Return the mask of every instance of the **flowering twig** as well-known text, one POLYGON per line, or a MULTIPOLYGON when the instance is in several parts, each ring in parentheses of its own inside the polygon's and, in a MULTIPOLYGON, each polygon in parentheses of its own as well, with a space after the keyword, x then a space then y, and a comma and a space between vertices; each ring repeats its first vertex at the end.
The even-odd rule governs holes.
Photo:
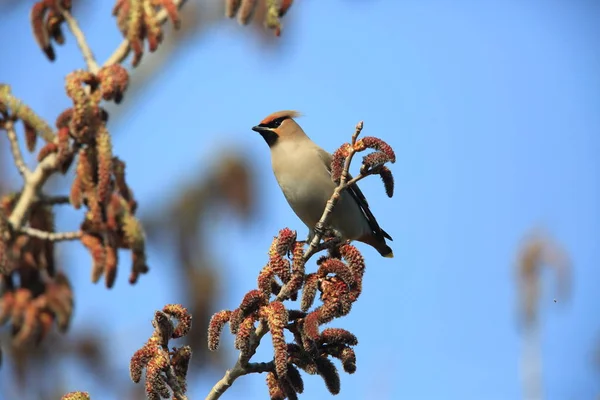
MULTIPOLYGON (((53 43, 60 45, 64 43, 61 25, 66 24, 78 43, 87 67, 67 74, 65 90, 73 105, 60 114, 52 127, 20 100, 13 96, 8 85, 0 84, 0 130, 6 131, 15 164, 24 180, 20 191, 0 196, 0 325, 10 324, 13 332, 12 345, 29 346, 43 339, 55 324, 60 332, 68 330, 73 308, 73 293, 68 277, 55 266, 55 244, 60 241, 79 240, 89 251, 93 260, 92 281, 96 282, 103 276, 108 289, 115 283, 120 248, 131 250, 132 266, 129 281, 133 285, 140 275, 147 272, 144 230, 136 216, 137 204, 125 176, 125 163, 113 154, 111 137, 107 127, 108 114, 102 102, 113 101, 119 104, 128 87, 129 75, 126 69, 117 63, 123 59, 113 57, 100 69, 78 23, 71 13, 72 0, 38 0, 31 7, 30 18, 36 42, 51 61, 55 59, 53 43), (55 232, 54 211, 52 205, 70 204, 77 209, 85 206, 86 214, 77 232, 55 232), (69 196, 46 196, 41 190, 49 177, 57 171, 65 175, 73 164, 77 165, 69 196), (22 123, 26 149, 34 153, 39 137, 45 142, 37 153, 38 164, 31 170, 27 168, 17 137, 16 122, 22 123)), ((172 20, 179 20, 174 0, 129 0, 152 16, 136 32, 143 37, 152 26, 155 39, 167 9, 172 20)), ((182 373, 176 376, 167 371, 167 380, 176 393, 182 392, 176 380, 182 373)), ((185 350, 172 356, 180 360, 190 359, 185 350)), ((182 367, 182 361, 178 361, 176 368, 182 367)))
POLYGON ((9 85, 4 84, 0 84, 0 108, 10 109, 13 117, 21 120, 25 122, 47 142, 51 142, 55 140, 56 136, 51 127, 28 106, 19 99, 12 95, 9 85))
MULTIPOLYGON (((109 57, 103 64, 104 67, 116 64, 122 63, 127 57, 130 53, 132 49, 132 45, 130 40, 126 36, 124 39, 114 52, 109 57)), ((156 23, 160 25, 164 24, 170 16, 167 9, 163 9, 156 14, 156 23)), ((172 4, 177 8, 181 8, 187 0, 172 0, 172 4)))
POLYGON ((311 374, 320 374, 332 394, 339 393, 339 379, 336 368, 327 357, 335 357, 341 359, 345 372, 352 373, 356 370, 354 350, 350 347, 357 343, 356 337, 343 329, 329 328, 320 333, 318 326, 350 312, 351 305, 360 295, 364 270, 364 261, 358 250, 349 244, 337 244, 338 259, 332 255, 321 257, 317 262, 319 268, 316 273, 305 274, 305 264, 315 253, 331 246, 320 242, 341 192, 367 176, 380 173, 389 195, 393 192, 393 182, 390 171, 386 169, 385 175, 381 174, 384 162, 395 162, 395 156, 391 148, 379 139, 371 137, 357 140, 363 126, 361 121, 356 127, 351 144, 345 144, 333 155, 332 168, 332 179, 338 183, 315 229, 315 234, 305 251, 303 242, 296 242, 296 234, 285 228, 274 241, 269 252, 269 263, 261 272, 258 279, 259 289, 247 293, 239 308, 233 311, 224 310, 213 315, 209 327, 209 349, 216 350, 219 344, 219 337, 225 323, 229 322, 232 333, 236 335, 236 348, 240 349, 238 360, 212 388, 205 400, 217 400, 241 376, 256 372, 267 372, 267 382, 271 399, 297 398, 297 394, 303 391, 302 380, 296 366, 311 374), (265 334, 270 331, 273 339, 274 360, 257 371, 255 363, 249 363, 265 334), (363 158, 363 166, 358 176, 350 179, 349 170, 353 155, 368 148, 379 150, 363 158), (288 300, 295 300, 300 289, 302 293, 301 310, 286 310, 282 302, 288 300), (317 291, 321 292, 322 305, 311 312, 307 312, 312 305, 317 291), (294 334, 295 343, 285 344, 283 329, 288 329, 294 334), (283 284, 279 285, 274 278, 279 277, 283 284), (270 295, 275 294, 275 299, 269 302, 270 295), (284 258, 291 253, 291 262, 284 258), (258 327, 254 328, 254 322, 258 322, 258 327))
POLYGON ((146 368, 146 392, 149 399, 172 398, 178 400, 187 400, 186 392, 187 388, 186 378, 189 364, 192 355, 190 346, 183 346, 169 351, 169 339, 176 339, 185 336, 191 328, 192 318, 186 308, 178 304, 171 304, 164 307, 162 311, 156 311, 152 324, 154 328, 154 332, 143 347, 134 353, 130 363, 130 375, 133 382, 138 383, 142 376, 142 370, 146 368), (178 324, 174 325, 170 318, 178 319, 178 324))

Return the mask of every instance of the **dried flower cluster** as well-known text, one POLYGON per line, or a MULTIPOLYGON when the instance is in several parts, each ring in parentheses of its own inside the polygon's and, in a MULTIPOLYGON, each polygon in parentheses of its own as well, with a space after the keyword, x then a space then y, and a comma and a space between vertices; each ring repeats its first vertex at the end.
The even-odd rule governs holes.
POLYGON ((214 350, 218 349, 222 328, 228 321, 232 334, 236 335, 235 346, 241 353, 246 363, 254 353, 253 343, 257 321, 266 323, 271 333, 274 351, 272 366, 267 375, 267 383, 272 399, 295 398, 303 389, 303 382, 298 368, 312 375, 317 374, 322 376, 331 394, 339 394, 340 382, 337 369, 328 357, 340 358, 345 372, 352 373, 356 370, 356 356, 351 346, 358 344, 356 337, 344 329, 330 328, 319 331, 320 326, 348 313, 360 294, 365 266, 363 257, 355 247, 346 243, 339 247, 341 258, 323 256, 317 262, 319 267, 316 273, 304 274, 304 243, 296 240, 296 233, 286 228, 281 230, 273 242, 269 254, 269 261, 258 276, 258 288, 247 293, 238 308, 232 311, 226 310, 216 313, 211 320, 209 327, 209 349, 214 350), (301 310, 287 310, 281 299, 295 298, 302 288, 301 310), (284 333, 287 329, 294 337, 293 343, 286 343, 284 333), (318 292, 322 304, 310 311, 318 292))
POLYGON ((175 29, 179 29, 181 23, 177 5, 174 0, 117 0, 112 13, 116 16, 118 26, 122 33, 128 40, 134 53, 134 57, 132 61, 132 66, 137 66, 141 60, 143 55, 144 40, 148 40, 148 47, 150 52, 154 52, 163 39, 163 33, 161 24, 157 17, 158 12, 162 9, 166 11, 173 24, 175 29))
POLYGON ((379 138, 367 136, 361 139, 355 140, 353 144, 347 143, 344 144, 334 152, 332 164, 332 177, 335 183, 339 183, 341 179, 347 157, 352 153, 357 152, 361 152, 367 149, 374 149, 375 151, 363 157, 362 165, 360 171, 361 175, 379 174, 383 182, 386 193, 390 199, 393 195, 394 187, 394 182, 392 174, 389 168, 384 165, 389 162, 395 163, 396 158, 393 149, 385 142, 379 138))
POLYGON ((192 318, 186 308, 177 304, 172 304, 164 307, 162 311, 156 311, 153 321, 154 332, 143 347, 134 353, 130 363, 130 376, 134 383, 139 383, 144 368, 146 369, 145 386, 148 400, 158 400, 162 398, 171 398, 171 392, 174 399, 185 399, 185 393, 187 389, 186 379, 189 363, 192 355, 190 346, 183 346, 169 351, 169 340, 185 336, 191 329, 192 318), (179 322, 175 326, 170 318, 176 318, 179 322))
MULTIPOLYGON (((264 0, 266 3, 266 12, 264 22, 265 27, 274 31, 276 36, 280 36, 281 32, 281 23, 280 19, 284 16, 292 5, 293 0, 264 0)), ((225 13, 226 17, 231 18, 237 17, 238 22, 242 25, 248 24, 252 19, 259 0, 225 0, 225 13)))
POLYGON ((65 20, 60 9, 70 11, 72 3, 71 0, 42 0, 35 3, 31 9, 30 16, 34 36, 39 46, 51 61, 55 61, 55 53, 50 40, 54 40, 57 44, 62 45, 65 39, 61 29, 61 25, 65 20))
MULTIPOLYGON (((10 219, 21 193, 14 193, 0 197, 0 326, 10 322, 12 330, 14 346, 21 347, 39 343, 48 333, 55 322, 61 332, 65 332, 69 325, 73 308, 73 293, 67 277, 55 267, 54 242, 13 229, 10 219)), ((31 110, 19 107, 20 103, 10 96, 10 92, 6 86, 0 90, 0 128, 7 131, 9 138, 15 138, 14 124, 20 116, 28 116, 31 110)), ((32 202, 24 221, 28 228, 36 232, 43 232, 49 236, 54 234, 54 211, 40 200, 32 202)), ((38 121, 30 119, 27 130, 36 125, 38 121)))
POLYGON ((132 250, 132 271, 129 279, 131 283, 135 283, 139 275, 148 271, 145 254, 144 235, 141 225, 134 215, 137 205, 132 193, 125 180, 125 163, 113 155, 110 135, 106 127, 108 113, 99 105, 102 100, 121 101, 128 84, 128 74, 121 65, 114 65, 101 68, 97 74, 81 70, 70 73, 66 79, 66 92, 73 102, 74 106, 62 112, 57 119, 58 139, 45 145, 38 154, 39 162, 52 153, 56 153, 58 166, 63 173, 69 168, 75 155, 78 154, 75 178, 72 184, 69 198, 72 205, 77 209, 83 205, 88 209, 81 227, 81 242, 89 250, 93 260, 92 281, 97 282, 101 276, 105 277, 106 287, 112 287, 116 277, 119 248, 132 250))

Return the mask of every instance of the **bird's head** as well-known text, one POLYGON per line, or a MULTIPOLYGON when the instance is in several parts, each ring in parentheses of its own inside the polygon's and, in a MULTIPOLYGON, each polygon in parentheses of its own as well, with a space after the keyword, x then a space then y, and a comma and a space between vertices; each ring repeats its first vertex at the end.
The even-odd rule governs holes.
POLYGON ((271 114, 262 120, 258 125, 253 127, 252 129, 260 134, 269 146, 272 147, 278 142, 288 140, 305 135, 300 126, 292 119, 300 116, 299 112, 288 110, 283 111, 279 111, 271 114))

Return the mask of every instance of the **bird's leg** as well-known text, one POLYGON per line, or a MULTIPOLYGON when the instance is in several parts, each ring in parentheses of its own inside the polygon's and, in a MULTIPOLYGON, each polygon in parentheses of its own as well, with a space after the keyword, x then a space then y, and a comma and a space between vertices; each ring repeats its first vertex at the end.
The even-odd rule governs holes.
POLYGON ((343 240, 341 233, 334 229, 330 228, 326 229, 323 235, 323 242, 319 243, 315 252, 319 252, 323 250, 328 250, 331 257, 339 258, 339 251, 335 250, 338 249, 343 240))
POLYGON ((327 247, 328 251, 330 257, 335 258, 342 258, 339 250, 340 245, 344 242, 343 237, 340 232, 336 230, 332 230, 332 236, 326 242, 327 247))
POLYGON ((322 238, 324 235, 326 230, 322 223, 319 221, 314 228, 309 234, 310 238, 311 241, 312 239, 312 238, 315 234, 320 236, 322 238), (312 236, 311 234, 312 232, 312 236))

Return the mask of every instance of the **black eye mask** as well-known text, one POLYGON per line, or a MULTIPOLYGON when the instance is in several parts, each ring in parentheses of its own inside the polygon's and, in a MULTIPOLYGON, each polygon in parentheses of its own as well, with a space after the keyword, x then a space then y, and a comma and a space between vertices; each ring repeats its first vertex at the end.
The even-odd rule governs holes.
POLYGON ((274 129, 274 128, 278 128, 284 120, 288 119, 290 117, 284 116, 286 117, 281 117, 273 120, 266 124, 261 124, 258 126, 262 127, 274 129))

